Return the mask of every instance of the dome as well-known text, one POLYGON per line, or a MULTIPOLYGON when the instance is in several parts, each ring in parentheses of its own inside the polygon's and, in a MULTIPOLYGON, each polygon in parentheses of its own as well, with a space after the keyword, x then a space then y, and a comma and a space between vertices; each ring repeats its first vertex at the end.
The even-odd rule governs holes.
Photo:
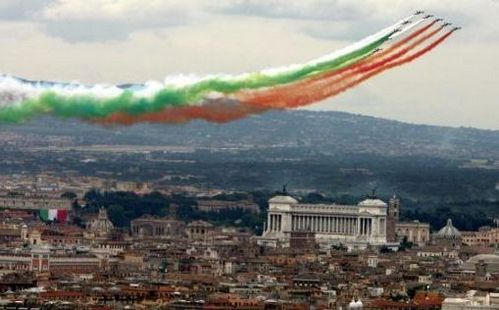
POLYGON ((358 204, 359 206, 368 207, 387 207, 387 204, 383 201, 379 199, 378 199, 369 198, 362 201, 358 204))
POLYGON ((93 232, 102 233, 106 233, 112 230, 114 227, 112 223, 108 218, 106 209, 102 208, 99 211, 98 217, 91 223, 91 227, 90 227, 93 232))
POLYGON ((269 203, 286 204, 297 204, 298 202, 297 200, 290 196, 287 196, 279 195, 274 197, 269 200, 269 203))
POLYGON ((459 230, 452 225, 452 220, 448 219, 446 225, 438 231, 435 235, 436 238, 447 239, 457 239, 461 237, 459 230))
POLYGON ((494 272, 499 272, 499 255, 495 254, 480 254, 470 258, 463 264, 462 269, 466 270, 467 271, 475 271, 476 267, 477 264, 482 262, 486 264, 487 266, 487 272, 496 273, 494 272))

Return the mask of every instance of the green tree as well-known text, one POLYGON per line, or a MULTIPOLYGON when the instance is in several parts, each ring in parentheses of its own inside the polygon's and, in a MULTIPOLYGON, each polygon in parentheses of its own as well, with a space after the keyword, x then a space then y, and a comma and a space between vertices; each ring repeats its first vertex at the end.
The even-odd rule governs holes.
POLYGON ((117 227, 123 227, 128 225, 127 221, 124 214, 125 209, 121 206, 115 204, 110 206, 107 210, 109 218, 113 224, 117 227))
POLYGON ((77 195, 73 192, 68 191, 61 194, 61 196, 59 197, 64 198, 69 200, 73 200, 77 198, 77 195))

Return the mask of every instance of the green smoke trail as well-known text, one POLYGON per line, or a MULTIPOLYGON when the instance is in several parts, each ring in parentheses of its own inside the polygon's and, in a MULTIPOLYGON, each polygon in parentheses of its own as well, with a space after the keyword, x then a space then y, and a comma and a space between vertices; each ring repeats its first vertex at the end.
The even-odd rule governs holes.
POLYGON ((206 79, 181 88, 167 87, 161 90, 150 98, 134 96, 132 91, 126 90, 118 96, 110 98, 101 98, 91 95, 65 96, 53 91, 46 91, 38 97, 27 99, 18 104, 0 107, 0 122, 20 122, 41 114, 51 114, 61 117, 100 118, 105 117, 117 112, 124 112, 134 116, 142 113, 158 111, 166 107, 183 106, 197 103, 212 91, 227 94, 234 93, 244 89, 255 89, 274 86, 293 82, 329 71, 336 70, 365 58, 390 38, 394 31, 365 46, 339 57, 314 64, 305 65, 297 69, 275 74, 252 73, 242 78, 227 79, 219 78, 206 79))

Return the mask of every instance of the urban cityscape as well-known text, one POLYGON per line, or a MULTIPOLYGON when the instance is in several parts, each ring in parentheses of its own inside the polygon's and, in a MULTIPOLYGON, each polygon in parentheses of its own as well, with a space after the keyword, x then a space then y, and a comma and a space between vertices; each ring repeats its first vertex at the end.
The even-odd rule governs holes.
POLYGON ((96 178, 73 178, 76 185, 51 175, 38 175, 34 177, 3 177, 0 198, 0 238, 2 246, 0 250, 0 307, 7 309, 164 309, 466 309, 494 309, 499 306, 499 236, 498 219, 474 231, 458 230, 448 218, 442 227, 431 227, 429 223, 400 219, 404 206, 396 195, 385 201, 378 198, 375 189, 355 204, 318 203, 302 202, 284 186, 270 195, 263 203, 250 193, 205 191, 159 192, 144 183, 117 181, 111 182, 96 178), (126 192, 145 198, 153 206, 164 197, 169 198, 162 215, 142 213, 125 224, 121 206, 115 210, 126 192), (242 219, 227 223, 198 219, 202 215, 232 216, 232 212, 243 218, 250 217, 263 219, 262 228, 240 225, 242 219), (117 204, 94 204, 105 197, 117 204), (182 209, 191 203, 193 207, 189 216, 182 209))
POLYGON ((0 0, 0 309, 19 310, 385 310, 499 310, 499 74, 499 0, 215 0, 0 0))

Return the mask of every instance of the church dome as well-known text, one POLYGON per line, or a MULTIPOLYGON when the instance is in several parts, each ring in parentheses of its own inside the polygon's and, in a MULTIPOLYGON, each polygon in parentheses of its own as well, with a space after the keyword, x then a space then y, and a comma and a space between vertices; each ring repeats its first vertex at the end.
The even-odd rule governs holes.
POLYGON ((112 230, 114 227, 112 223, 108 218, 106 209, 102 208, 99 211, 98 217, 92 222, 90 227, 92 232, 101 233, 106 233, 112 230))
POLYGON ((297 204, 298 202, 297 200, 290 196, 279 195, 274 197, 269 200, 269 203, 286 204, 297 204))
POLYGON ((362 201, 358 204, 359 206, 368 207, 387 207, 387 204, 383 201, 379 199, 374 198, 369 198, 362 201))
POLYGON ((452 224, 452 220, 448 219, 446 225, 438 231, 435 235, 436 238, 447 239, 457 239, 461 237, 461 234, 458 229, 453 226, 452 224))

